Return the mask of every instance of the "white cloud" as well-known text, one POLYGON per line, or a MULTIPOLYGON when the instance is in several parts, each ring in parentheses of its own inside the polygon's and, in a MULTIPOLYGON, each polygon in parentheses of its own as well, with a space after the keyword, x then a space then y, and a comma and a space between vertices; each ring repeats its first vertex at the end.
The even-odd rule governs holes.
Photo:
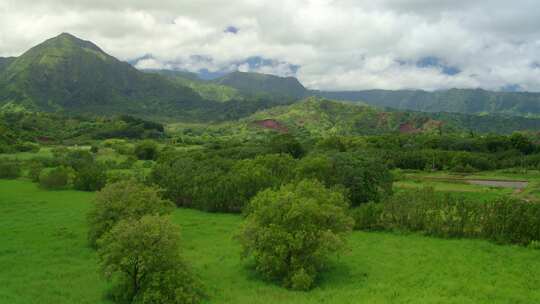
POLYGON ((534 68, 533 63, 540 62, 540 13, 537 0, 437 0, 297 0, 205 0, 189 1, 167 0, 156 1, 130 0, 0 0, 0 56, 19 55, 30 47, 61 32, 70 32, 82 38, 94 41, 106 51, 124 61, 150 54, 154 57, 139 62, 137 67, 225 70, 236 68, 286 76, 296 74, 290 64, 301 66, 296 75, 308 87, 320 89, 359 89, 380 88, 393 89, 410 88, 433 89, 460 87, 497 89, 510 84, 517 84, 527 90, 540 91, 540 69, 534 68), (444 74, 439 67, 418 67, 413 63, 424 57, 436 57, 449 66, 458 68, 462 73, 452 76, 444 74), (238 67, 237 63, 254 56, 271 59, 275 64, 253 68, 248 65, 238 67), (235 34, 223 31, 230 26, 240 30, 235 34))

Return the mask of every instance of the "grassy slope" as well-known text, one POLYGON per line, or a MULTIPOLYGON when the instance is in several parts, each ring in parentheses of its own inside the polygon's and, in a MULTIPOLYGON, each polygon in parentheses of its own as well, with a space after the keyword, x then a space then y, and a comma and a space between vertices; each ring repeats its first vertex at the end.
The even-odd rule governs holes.
MULTIPOLYGON (((515 246, 499 246, 478 240, 444 240, 412 235, 355 232, 351 238, 349 254, 334 260, 329 270, 321 279, 317 288, 309 293, 287 291, 275 285, 262 282, 239 258, 240 250, 233 237, 240 223, 240 217, 232 215, 208 214, 190 210, 177 210, 173 219, 182 226, 185 257, 190 260, 208 287, 211 303, 461 303, 535 303, 540 301, 540 279, 537 274, 540 270, 540 252, 515 246)), ((84 219, 93 195, 74 191, 51 192, 39 190, 36 186, 24 181, 2 181, 0 185, 0 283, 0 303, 41 303, 106 303, 102 296, 107 284, 98 276, 95 253, 85 246, 85 230, 84 219)))

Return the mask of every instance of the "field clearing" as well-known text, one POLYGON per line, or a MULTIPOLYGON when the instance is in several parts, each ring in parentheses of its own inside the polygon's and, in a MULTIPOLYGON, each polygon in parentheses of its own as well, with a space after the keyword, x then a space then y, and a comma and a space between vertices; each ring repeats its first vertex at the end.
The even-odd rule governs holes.
MULTIPOLYGON (((209 303, 459 303, 540 303, 540 251, 514 246, 501 246, 478 240, 449 240, 430 238, 412 234, 408 235, 356 232, 350 237, 350 253, 333 259, 330 269, 321 277, 317 288, 308 293, 288 291, 271 283, 262 282, 239 257, 240 249, 233 237, 241 222, 241 216, 204 213, 192 210, 178 209, 173 216, 174 221, 182 226, 184 255, 209 289, 209 303)), ((85 215, 91 206, 93 194, 74 191, 45 191, 26 181, 14 180, 0 180, 0 270, 0 303, 20 304, 37 303, 109 303, 102 297, 108 285, 99 275, 95 252, 86 246, 86 234, 85 215)))
MULTIPOLYGON (((433 187, 436 191, 453 194, 458 194, 475 199, 488 200, 494 199, 498 197, 508 195, 527 200, 540 200, 540 171, 529 171, 525 173, 512 173, 505 171, 488 171, 471 174, 453 174, 446 172, 411 172, 401 173, 401 178, 393 184, 396 189, 416 189, 424 187, 433 187), (511 187, 501 187, 479 184, 483 181, 503 181, 512 183, 514 181, 520 184, 524 181, 528 182, 525 188, 519 189, 511 187)), ((498 185, 498 182, 493 183, 498 185)))

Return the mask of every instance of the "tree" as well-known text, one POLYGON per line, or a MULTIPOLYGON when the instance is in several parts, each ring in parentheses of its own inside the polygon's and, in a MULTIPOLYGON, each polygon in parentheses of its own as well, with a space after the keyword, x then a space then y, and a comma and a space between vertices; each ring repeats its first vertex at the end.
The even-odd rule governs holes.
POLYGON ((297 139, 293 136, 289 134, 279 134, 281 135, 276 135, 271 139, 270 143, 270 147, 273 153, 286 153, 290 155, 295 158, 300 158, 304 156, 305 150, 297 139))
POLYGON ((278 190, 267 189, 261 192, 251 200, 247 213, 247 218, 243 225, 239 236, 244 252, 244 256, 254 258, 256 270, 267 279, 278 280, 286 287, 298 290, 306 290, 311 288, 318 273, 323 267, 328 256, 344 248, 346 234, 351 231, 354 221, 347 214, 348 204, 346 199, 341 192, 329 189, 316 180, 306 180, 283 186, 278 190))
POLYGON ((157 159, 158 153, 158 148, 157 144, 153 141, 149 140, 146 140, 141 142, 135 146, 134 152, 138 159, 143 160, 153 160, 157 159))
POLYGON ((3 160, 0 159, 0 178, 13 179, 19 177, 21 172, 19 164, 15 162, 3 160))
POLYGON ((199 303, 203 296, 201 285, 194 277, 180 255, 179 228, 170 222, 167 217, 147 215, 139 219, 122 220, 116 225, 98 241, 98 254, 104 276, 113 282, 113 289, 112 296, 115 301, 122 303, 174 304, 199 303))
POLYGON ((89 213, 88 218, 89 225, 88 238, 91 246, 96 247, 97 240, 112 228, 115 224, 121 220, 134 219, 139 219, 146 215, 165 215, 171 213, 174 206, 170 201, 162 199, 156 189, 131 181, 123 181, 105 186, 96 196, 93 210, 89 213))
POLYGON ((87 166, 79 170, 76 174, 74 181, 74 188, 78 190, 85 191, 96 191, 100 190, 106 185, 107 179, 106 171, 103 165, 97 164, 92 165, 94 166, 87 166))
POLYGON ((39 176, 39 182, 40 186, 46 189, 52 189, 56 190, 66 188, 69 182, 69 170, 64 167, 58 167, 53 169, 47 170, 42 170, 39 176))

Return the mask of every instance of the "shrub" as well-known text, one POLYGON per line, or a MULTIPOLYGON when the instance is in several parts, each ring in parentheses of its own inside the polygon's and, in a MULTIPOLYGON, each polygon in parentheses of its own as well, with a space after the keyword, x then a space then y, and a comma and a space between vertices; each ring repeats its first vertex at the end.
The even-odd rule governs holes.
POLYGON ((430 188, 400 192, 381 203, 374 205, 369 204, 356 209, 352 213, 356 220, 356 229, 377 229, 419 231, 429 235, 444 237, 458 237, 481 238, 500 243, 509 243, 527 245, 534 241, 540 240, 540 202, 528 202, 506 197, 487 202, 476 202, 467 200, 462 197, 438 194, 430 188))
POLYGON ((43 169, 44 169, 44 165, 39 161, 31 161, 28 166, 28 174, 27 172, 28 178, 30 178, 32 182, 39 182, 40 175, 43 169))
POLYGON ((157 159, 158 153, 158 147, 156 143, 150 140, 146 140, 139 143, 135 146, 134 153, 138 159, 143 160, 153 160, 157 159))
POLYGON ((59 167, 48 170, 42 170, 39 177, 39 182, 40 186, 46 189, 57 190, 61 189, 66 188, 69 182, 69 169, 62 167, 59 167))
POLYGON ((84 150, 75 150, 67 153, 64 159, 64 164, 73 168, 74 170, 79 171, 83 169, 94 165, 94 155, 88 151, 84 150))
POLYGON ((285 287, 301 290, 306 290, 312 287, 318 273, 323 267, 329 254, 335 253, 345 246, 345 236, 352 228, 354 220, 347 215, 348 203, 341 192, 328 189, 318 181, 312 180, 306 180, 296 183, 283 186, 278 190, 269 189, 261 192, 251 200, 246 220, 242 227, 239 237, 244 251, 244 256, 253 257, 257 271, 267 279, 280 281, 285 287))
POLYGON ((87 191, 97 191, 102 189, 105 185, 107 181, 107 177, 105 168, 101 165, 97 164, 92 165, 94 166, 88 166, 80 169, 76 174, 74 181, 74 187, 76 190, 87 191))
POLYGON ((197 303, 201 301, 203 297, 201 285, 193 275, 180 255, 179 228, 164 217, 147 215, 139 219, 122 220, 116 225, 98 241, 98 254, 104 276, 113 282, 112 298, 117 302, 124 303, 169 303, 174 304, 197 303))
POLYGON ((13 161, 0 160, 0 178, 10 179, 14 179, 19 177, 21 173, 20 166, 19 164, 13 161))
POLYGON ((273 153, 282 153, 289 154, 295 158, 300 158, 304 156, 305 150, 297 139, 293 136, 289 134, 279 134, 281 135, 276 135, 271 139, 269 144, 271 149, 273 153))
POLYGON ((371 203, 364 204, 352 210, 351 215, 355 221, 355 229, 360 230, 379 230, 383 228, 381 224, 381 218, 383 210, 383 204, 370 202, 371 203))
POLYGON ((97 240, 112 228, 119 221, 125 219, 139 219, 146 215, 160 215, 169 214, 172 210, 174 206, 170 201, 161 199, 158 192, 155 188, 145 186, 132 181, 123 181, 105 186, 101 191, 97 193, 94 203, 94 207, 88 215, 89 228, 88 237, 91 246, 95 247, 97 240))
POLYGON ((327 187, 331 187, 341 185, 347 189, 347 195, 353 207, 372 201, 379 201, 392 193, 393 178, 390 172, 381 160, 364 158, 364 157, 350 153, 336 153, 328 156, 324 155, 309 156, 299 161, 296 171, 297 179, 308 178, 314 178, 324 183, 327 187))

